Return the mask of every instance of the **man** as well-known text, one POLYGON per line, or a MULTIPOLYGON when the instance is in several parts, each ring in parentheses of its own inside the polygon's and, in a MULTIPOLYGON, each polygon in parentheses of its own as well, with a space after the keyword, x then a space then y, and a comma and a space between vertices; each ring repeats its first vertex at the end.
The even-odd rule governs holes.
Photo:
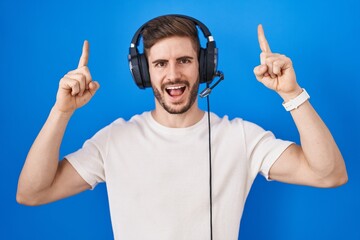
POLYGON ((240 119, 230 120, 226 117, 220 118, 211 112, 213 187, 212 191, 213 203, 209 204, 208 159, 208 128, 206 114, 198 106, 197 94, 199 83, 199 55, 200 47, 195 23, 186 17, 164 16, 152 20, 146 24, 142 32, 148 69, 155 98, 155 110, 134 116, 130 121, 118 119, 100 131, 91 139, 85 142, 83 148, 59 162, 59 148, 68 122, 74 111, 87 103, 99 88, 99 83, 93 81, 88 67, 89 44, 85 40, 78 68, 67 73, 60 81, 56 102, 51 111, 47 120, 30 150, 19 179, 17 202, 28 205, 38 205, 58 200, 95 187, 99 182, 106 182, 115 239, 209 239, 213 231, 214 239, 237 239, 243 207, 253 181, 259 172, 269 179, 290 183, 321 187, 334 187, 344 184, 347 180, 346 168, 340 152, 330 132, 312 107, 303 89, 298 85, 291 60, 283 55, 272 53, 260 24, 257 30, 261 52, 260 56, 261 64, 254 69, 255 76, 259 81, 282 97, 295 122, 301 138, 301 146, 275 138, 272 134, 253 124, 240 119), (213 212, 213 230, 209 233, 209 207, 213 212))

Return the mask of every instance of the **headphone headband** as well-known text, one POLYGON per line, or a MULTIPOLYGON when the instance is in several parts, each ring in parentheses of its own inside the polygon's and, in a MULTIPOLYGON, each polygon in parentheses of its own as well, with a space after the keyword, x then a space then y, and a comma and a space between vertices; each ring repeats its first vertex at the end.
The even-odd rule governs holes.
POLYGON ((200 48, 199 59, 199 69, 200 83, 211 83, 216 74, 218 52, 215 41, 209 30, 203 23, 196 19, 188 16, 177 14, 170 14, 157 17, 145 23, 137 30, 132 39, 130 45, 128 58, 130 70, 133 78, 137 86, 142 89, 149 87, 151 87, 151 83, 149 74, 148 69, 148 63, 146 57, 144 53, 140 54, 138 48, 142 33, 147 24, 154 19, 169 16, 177 17, 187 19, 193 22, 200 29, 204 36, 207 40, 206 48, 200 48))
POLYGON ((206 38, 210 41, 214 41, 214 39, 211 35, 210 31, 209 30, 203 23, 196 19, 188 16, 177 14, 172 14, 168 15, 164 15, 154 18, 147 22, 142 25, 136 32, 133 37, 131 41, 131 46, 138 47, 140 39, 140 37, 139 36, 147 24, 154 19, 169 16, 178 17, 190 20, 194 22, 201 30, 205 38, 206 38))

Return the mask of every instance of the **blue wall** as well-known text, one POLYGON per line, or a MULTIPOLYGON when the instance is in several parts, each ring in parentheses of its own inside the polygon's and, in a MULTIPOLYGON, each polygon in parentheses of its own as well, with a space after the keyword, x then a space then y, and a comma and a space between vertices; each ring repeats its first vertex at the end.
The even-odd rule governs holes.
POLYGON ((259 51, 256 29, 257 24, 263 23, 272 51, 286 54, 292 58, 299 83, 311 94, 311 101, 334 135, 346 161, 349 175, 348 185, 334 189, 319 189, 264 181, 262 177, 257 178, 249 196, 241 224, 241 240, 272 239, 280 240, 315 239, 360 239, 360 177, 355 171, 360 168, 359 143, 359 84, 360 28, 359 1, 353 0, 339 1, 312 0, 294 1, 277 0, 273 1, 190 0, 176 1, 68 1, 19 1, 1 0, 0 5, 0 166, 1 173, 0 186, 1 201, 0 208, 0 239, 112 239, 112 234, 105 185, 101 185, 94 190, 51 204, 33 208, 18 205, 15 201, 17 180, 28 150, 45 120, 54 101, 59 79, 68 71, 76 67, 84 39, 89 39, 91 46, 90 67, 93 78, 101 82, 101 88, 94 99, 85 107, 76 112, 69 125, 61 151, 62 155, 78 149, 86 139, 119 116, 126 118, 153 107, 152 90, 141 91, 136 88, 131 78, 126 57, 130 40, 137 28, 146 21, 161 14, 178 13, 190 15, 203 21, 213 33, 220 51, 219 68, 225 72, 226 79, 212 93, 212 110, 220 115, 247 119, 273 131, 278 137, 298 141, 297 132, 289 114, 283 110, 281 98, 257 82, 252 71, 259 62, 259 51))

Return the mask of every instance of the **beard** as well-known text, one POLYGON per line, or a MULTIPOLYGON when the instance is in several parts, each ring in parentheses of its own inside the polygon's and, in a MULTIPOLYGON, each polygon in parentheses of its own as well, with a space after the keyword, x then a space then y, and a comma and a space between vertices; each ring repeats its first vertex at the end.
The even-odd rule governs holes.
POLYGON ((161 91, 153 86, 152 88, 153 88, 154 95, 157 100, 160 104, 168 113, 173 114, 182 114, 188 111, 192 106, 196 100, 199 86, 199 78, 191 88, 189 82, 184 80, 178 80, 166 83, 161 85, 161 91), (168 104, 165 100, 164 94, 168 94, 165 89, 167 85, 171 85, 172 84, 185 84, 189 90, 190 94, 189 94, 188 98, 183 101, 175 103, 168 104), (180 108, 176 107, 176 106, 184 105, 180 108))

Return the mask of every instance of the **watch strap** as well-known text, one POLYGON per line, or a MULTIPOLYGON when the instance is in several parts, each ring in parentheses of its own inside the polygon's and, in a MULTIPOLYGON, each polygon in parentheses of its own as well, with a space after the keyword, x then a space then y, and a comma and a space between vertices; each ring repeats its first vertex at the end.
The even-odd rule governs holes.
POLYGON ((303 87, 303 90, 301 94, 300 94, 296 97, 292 99, 287 102, 285 102, 282 104, 284 107, 286 111, 291 111, 295 109, 296 109, 310 98, 310 97, 306 90, 303 87))

